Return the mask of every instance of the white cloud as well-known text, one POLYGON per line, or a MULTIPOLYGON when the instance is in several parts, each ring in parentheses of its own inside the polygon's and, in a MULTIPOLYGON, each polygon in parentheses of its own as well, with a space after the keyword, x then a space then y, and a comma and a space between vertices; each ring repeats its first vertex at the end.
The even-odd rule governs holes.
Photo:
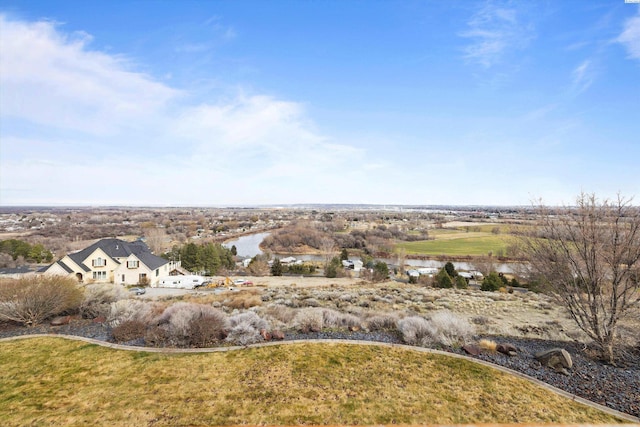
POLYGON ((594 80, 594 74, 592 62, 589 60, 585 60, 573 70, 572 75, 572 91, 577 94, 581 93, 587 90, 592 84, 594 80))
POLYGON ((61 27, 53 22, 42 21, 33 23, 11 20, 0 14, 0 26, 2 30, 0 41, 0 84, 3 88, 0 97, 0 107, 3 116, 25 120, 36 124, 95 134, 107 134, 122 126, 143 122, 177 96, 180 92, 155 81, 149 77, 129 70, 127 60, 88 49, 91 37, 85 33, 64 34, 57 30, 61 27))
POLYGON ((623 32, 617 37, 616 41, 622 44, 626 47, 628 53, 628 57, 632 59, 640 59, 640 7, 639 12, 636 16, 630 18, 625 21, 623 32))
POLYGON ((82 33, 71 35, 64 33, 61 26, 50 22, 29 23, 0 16, 3 33, 0 47, 2 87, 0 117, 3 123, 0 179, 3 204, 71 203, 76 204, 195 204, 297 202, 304 193, 309 201, 330 200, 345 179, 351 179, 355 186, 365 185, 368 179, 363 165, 376 162, 367 160, 367 152, 322 135, 308 118, 301 104, 268 96, 241 92, 225 100, 215 99, 193 104, 185 91, 171 87, 133 69, 131 63, 123 58, 90 49, 90 35, 82 33), (103 183, 97 193, 96 183, 103 183))
POLYGON ((513 50, 521 49, 526 46, 533 36, 533 31, 531 25, 523 21, 519 15, 519 11, 513 8, 503 7, 492 2, 486 2, 480 10, 475 13, 467 23, 468 29, 458 35, 472 41, 464 50, 464 57, 468 62, 477 63, 485 68, 489 68, 501 62, 506 54, 513 50))

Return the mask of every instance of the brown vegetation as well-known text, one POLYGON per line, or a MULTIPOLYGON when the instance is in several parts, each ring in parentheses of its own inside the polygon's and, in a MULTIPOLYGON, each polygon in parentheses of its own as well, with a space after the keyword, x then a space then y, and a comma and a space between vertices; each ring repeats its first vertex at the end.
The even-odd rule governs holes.
POLYGON ((4 279, 0 280, 0 320, 18 322, 30 326, 36 325, 53 316, 66 313, 77 311, 83 297, 83 293, 74 279, 57 276, 28 276, 18 280, 4 279))

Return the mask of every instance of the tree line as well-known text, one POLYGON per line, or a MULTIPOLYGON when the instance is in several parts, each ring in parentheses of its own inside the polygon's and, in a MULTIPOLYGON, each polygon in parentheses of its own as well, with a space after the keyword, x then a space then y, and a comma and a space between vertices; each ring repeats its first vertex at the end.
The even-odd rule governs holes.
POLYGON ((10 261, 22 261, 39 263, 46 262, 51 262, 53 259, 53 254, 41 244, 39 243, 32 245, 25 241, 14 239, 0 241, 0 253, 5 255, 4 257, 0 257, 0 260, 3 264, 10 263, 10 261), (10 260, 8 256, 12 257, 10 260))
POLYGON ((180 246, 174 246, 171 251, 165 253, 161 256, 166 259, 174 261, 181 261, 181 266, 187 270, 194 272, 202 272, 206 275, 215 275, 221 270, 234 268, 235 264, 234 257, 232 251, 218 243, 209 243, 201 244, 190 243, 180 246))

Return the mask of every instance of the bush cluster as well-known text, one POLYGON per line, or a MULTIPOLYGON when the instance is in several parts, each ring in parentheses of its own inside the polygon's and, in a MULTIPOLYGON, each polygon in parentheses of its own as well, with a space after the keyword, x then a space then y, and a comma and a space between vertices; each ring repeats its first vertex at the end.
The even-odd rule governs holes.
POLYGON ((9 279, 0 281, 0 320, 18 322, 28 326, 34 326, 53 316, 77 312, 83 297, 83 292, 75 280, 60 276, 29 276, 17 280, 9 279))
POLYGON ((83 318, 95 318, 101 316, 108 316, 110 312, 110 304, 120 300, 129 299, 128 292, 121 286, 110 284, 89 284, 84 289, 84 296, 79 308, 80 313, 83 318))
POLYGON ((426 346, 434 344, 439 344, 444 346, 461 345, 470 340, 474 333, 474 328, 464 319, 448 311, 442 311, 434 314, 430 320, 419 316, 411 316, 398 321, 398 328, 402 335, 405 342, 412 345, 417 345, 426 346))

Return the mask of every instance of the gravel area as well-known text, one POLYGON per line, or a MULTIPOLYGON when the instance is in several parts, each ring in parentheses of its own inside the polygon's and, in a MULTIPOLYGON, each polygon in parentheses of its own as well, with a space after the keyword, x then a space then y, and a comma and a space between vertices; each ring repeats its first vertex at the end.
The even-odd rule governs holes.
MULTIPOLYGON (((507 356, 500 353, 490 353, 485 351, 474 357, 518 371, 578 396, 636 417, 640 417, 640 352, 633 350, 627 351, 616 367, 598 361, 591 357, 592 350, 577 343, 522 338, 500 337, 482 337, 503 344, 508 343, 513 345, 518 349, 517 356, 507 356), (540 365, 534 358, 534 353, 556 347, 564 348, 570 353, 573 361, 573 367, 568 375, 562 374, 540 365)), ((61 334, 81 336, 112 342, 111 329, 107 324, 86 320, 73 320, 70 324, 59 326, 42 325, 32 328, 27 328, 17 325, 0 323, 0 338, 32 334, 61 334)), ((398 333, 388 332, 348 332, 331 331, 302 334, 298 333, 288 333, 284 340, 327 339, 347 339, 402 344, 402 338, 398 333)), ((463 349, 439 348, 438 349, 466 355, 463 349)), ((143 346, 143 339, 125 344, 143 346)))

